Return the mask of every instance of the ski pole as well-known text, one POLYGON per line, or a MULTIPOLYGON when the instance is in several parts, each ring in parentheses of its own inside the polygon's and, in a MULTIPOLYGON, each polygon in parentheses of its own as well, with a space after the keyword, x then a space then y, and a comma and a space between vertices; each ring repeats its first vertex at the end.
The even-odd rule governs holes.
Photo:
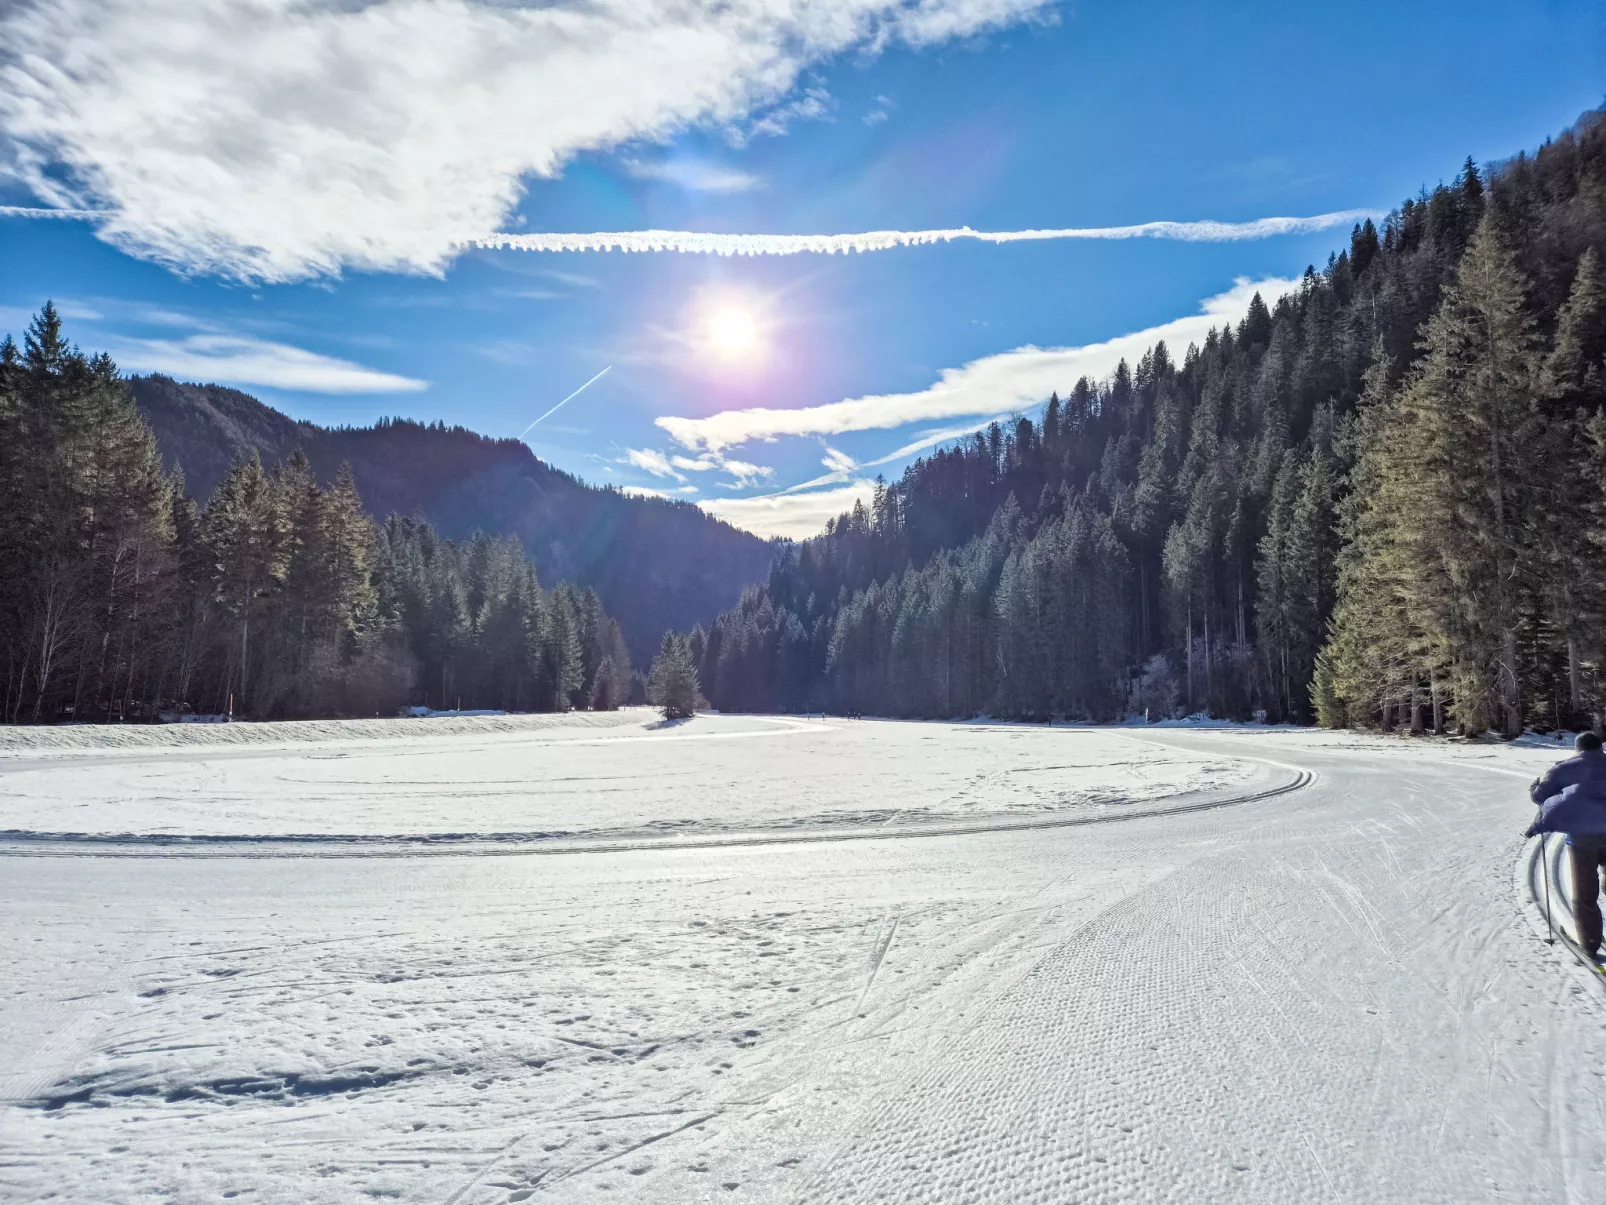
POLYGON ((1553 945, 1555 939, 1551 908, 1551 896, 1549 878, 1549 869, 1547 843, 1547 835, 1541 834, 1540 858, 1543 872, 1545 903, 1545 911, 1547 923, 1547 945, 1553 945))

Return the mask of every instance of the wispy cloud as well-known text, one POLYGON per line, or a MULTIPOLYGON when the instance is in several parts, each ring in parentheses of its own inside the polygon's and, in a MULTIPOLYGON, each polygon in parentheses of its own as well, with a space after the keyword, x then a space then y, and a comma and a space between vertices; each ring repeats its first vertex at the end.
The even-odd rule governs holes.
POLYGON ((1383 216, 1379 210, 1355 209, 1304 217, 1268 217, 1245 222, 1195 221, 1158 221, 1131 225, 986 232, 967 227, 910 231, 892 230, 836 234, 734 234, 661 230, 585 233, 500 233, 475 240, 475 246, 545 252, 621 251, 628 252, 673 252, 735 256, 770 256, 862 253, 967 240, 999 244, 1036 241, 1161 239, 1188 242, 1221 242, 1259 240, 1278 236, 1317 232, 1383 216))
POLYGON ((892 463, 919 452, 971 434, 986 427, 995 421, 1003 421, 1006 414, 997 414, 989 418, 939 430, 924 432, 915 439, 878 458, 865 462, 863 467, 875 467, 892 463))
POLYGON ((675 468, 663 453, 652 449, 639 449, 631 448, 625 450, 624 462, 657 477, 685 481, 684 475, 675 468))
MULTIPOLYGON (((719 452, 705 452, 694 459, 679 454, 671 456, 657 450, 629 448, 618 463, 627 464, 661 478, 672 479, 685 484, 688 480, 684 472, 699 472, 722 471, 730 474, 731 480, 723 484, 724 488, 744 488, 756 482, 774 476, 773 468, 726 457, 719 452)), ((684 487, 682 492, 695 492, 697 487, 684 487)))
POLYGON ((809 68, 852 49, 871 55, 893 45, 929 46, 1032 19, 1052 0, 724 0, 559 0, 531 5, 488 0, 310 0, 261 3, 223 0, 54 0, 0 5, 0 44, 6 51, 0 95, 0 153, 11 174, 51 210, 92 211, 98 235, 125 250, 183 270, 270 282, 337 274, 347 268, 439 273, 460 249, 505 224, 527 177, 556 177, 576 154, 669 137, 695 124, 735 130, 754 113, 777 127, 824 103, 804 92, 800 106, 788 103, 809 68))
POLYGON ((736 526, 766 538, 804 539, 820 532, 827 521, 852 508, 856 501, 868 501, 874 492, 874 481, 859 479, 845 485, 803 493, 786 492, 743 498, 721 498, 704 500, 698 503, 705 511, 736 526))
POLYGON ((825 474, 790 486, 776 492, 776 497, 819 489, 825 486, 847 482, 859 474, 862 467, 851 456, 826 445, 826 455, 820 463, 828 470, 825 474))
POLYGON ((829 436, 852 431, 894 429, 909 424, 1004 412, 1037 404, 1054 391, 1067 391, 1081 375, 1098 378, 1109 374, 1121 359, 1135 360, 1152 344, 1163 339, 1179 352, 1187 343, 1201 341, 1212 327, 1240 319, 1256 291, 1269 302, 1299 286, 1296 280, 1269 278, 1256 281, 1241 279, 1229 290, 1202 302, 1199 313, 1102 342, 1078 347, 1042 348, 1026 346, 944 370, 935 385, 917 392, 863 397, 790 410, 762 408, 726 411, 702 418, 662 416, 655 422, 679 444, 692 451, 722 452, 756 440, 771 440, 783 436, 829 436))
POLYGON ((105 211, 83 209, 5 205, 0 205, 0 218, 12 218, 46 220, 92 220, 106 216, 105 211))
POLYGON ((536 347, 526 340, 506 338, 488 340, 472 345, 472 350, 481 357, 503 365, 516 366, 527 364, 533 359, 537 352, 536 347))
POLYGON ((752 190, 763 186, 763 180, 755 174, 696 159, 675 159, 656 163, 626 160, 626 169, 633 177, 666 182, 693 192, 730 193, 752 190))
POLYGON ((421 391, 429 387, 426 381, 374 370, 352 362, 315 353, 289 345, 244 336, 207 333, 176 339, 125 339, 113 341, 111 352, 121 367, 204 382, 249 385, 327 394, 379 394, 421 391))
POLYGON ((725 458, 721 460, 720 467, 724 471, 732 475, 734 488, 743 488, 759 480, 772 478, 774 474, 773 468, 734 459, 725 458))
MULTIPOLYGON (((105 315, 93 307, 65 299, 54 301, 57 313, 64 319, 71 321, 100 321, 105 315)), ((38 313, 22 307, 0 306, 0 330, 11 329, 20 331, 33 321, 38 313)))
POLYGON ((830 94, 824 87, 811 86, 796 100, 775 108, 756 121, 747 132, 747 137, 778 136, 785 134, 794 121, 830 120, 834 101, 830 94))

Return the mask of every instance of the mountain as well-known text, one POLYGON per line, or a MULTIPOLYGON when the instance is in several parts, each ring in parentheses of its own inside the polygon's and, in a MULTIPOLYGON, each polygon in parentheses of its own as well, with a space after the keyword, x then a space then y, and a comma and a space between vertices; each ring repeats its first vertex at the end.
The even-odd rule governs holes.
POLYGON ((215 385, 186 384, 155 375, 128 379, 137 409, 156 436, 165 467, 182 469, 190 495, 205 500, 238 456, 257 450, 266 465, 281 462, 301 447, 321 483, 331 482, 342 463, 349 463, 365 508, 378 519, 393 514, 424 517, 445 537, 462 540, 477 531, 520 538, 545 584, 567 579, 593 588, 621 628, 636 664, 649 664, 665 629, 685 630, 735 604, 745 586, 763 577, 775 553, 771 544, 722 522, 690 503, 633 497, 611 488, 596 488, 545 463, 517 439, 492 439, 460 427, 389 419, 367 428, 328 428, 290 418, 243 391, 215 385))

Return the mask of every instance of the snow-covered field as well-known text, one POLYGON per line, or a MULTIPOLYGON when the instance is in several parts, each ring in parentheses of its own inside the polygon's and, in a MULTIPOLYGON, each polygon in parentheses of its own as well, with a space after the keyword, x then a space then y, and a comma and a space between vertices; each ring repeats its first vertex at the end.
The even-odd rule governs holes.
POLYGON ((11 1200, 557 1202, 1600 1201, 1606 1198, 1606 1003, 1601 982, 1545 937, 1522 787, 1556 752, 1294 732, 1068 729, 708 716, 665 728, 641 712, 605 717, 367 721, 308 739, 266 726, 195 726, 179 738, 107 730, 121 748, 46 749, 10 733, 0 763, 0 1198, 11 1200))
MULTIPOLYGON (((531 840, 619 838, 912 824, 1052 812, 1126 809, 1145 800, 1237 787, 1267 777, 1259 763, 1186 754, 1125 735, 1092 730, 1074 735, 1020 726, 911 724, 732 716, 666 725, 648 708, 610 714, 513 718, 466 728, 463 721, 364 721, 315 725, 313 741, 274 741, 278 724, 105 730, 106 747, 70 755, 55 751, 0 750, 5 795, 0 830, 96 835, 377 837, 531 840)), ((78 727, 40 736, 92 738, 97 730, 78 727)))

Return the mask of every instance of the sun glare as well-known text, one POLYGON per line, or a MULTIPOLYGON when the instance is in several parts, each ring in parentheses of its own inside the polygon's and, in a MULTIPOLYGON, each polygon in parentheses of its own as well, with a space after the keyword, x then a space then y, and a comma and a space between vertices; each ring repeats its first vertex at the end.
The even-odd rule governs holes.
POLYGON ((711 308, 706 319, 706 332, 709 347, 719 358, 728 362, 741 362, 754 359, 762 349, 763 333, 758 320, 752 310, 737 304, 726 302, 711 308))

